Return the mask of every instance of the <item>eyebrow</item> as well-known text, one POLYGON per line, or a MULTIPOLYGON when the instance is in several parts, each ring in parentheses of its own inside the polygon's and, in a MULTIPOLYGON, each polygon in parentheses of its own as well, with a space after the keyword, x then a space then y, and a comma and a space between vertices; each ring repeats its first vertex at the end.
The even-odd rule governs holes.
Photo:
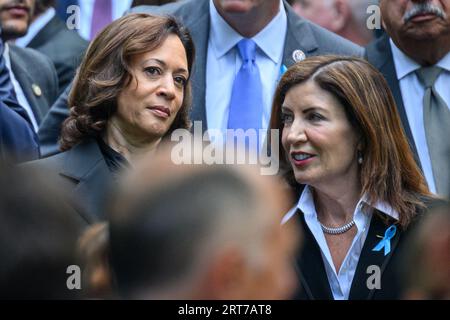
MULTIPOLYGON (((144 61, 143 61, 142 65, 144 65, 149 62, 151 61, 155 61, 159 64, 163 66, 165 68, 167 68, 167 64, 162 60, 154 58, 150 58, 152 59, 148 59, 144 61)), ((188 70, 187 70, 183 68, 179 68, 174 71, 176 72, 182 72, 188 74, 189 74, 188 70)))
MULTIPOLYGON (((306 109, 302 110, 302 113, 307 113, 311 111, 318 110, 320 110, 327 113, 330 111, 326 109, 318 106, 311 106, 313 107, 309 107, 306 109)), ((287 111, 292 112, 292 110, 289 106, 285 105, 282 105, 281 108, 282 111, 287 111)))

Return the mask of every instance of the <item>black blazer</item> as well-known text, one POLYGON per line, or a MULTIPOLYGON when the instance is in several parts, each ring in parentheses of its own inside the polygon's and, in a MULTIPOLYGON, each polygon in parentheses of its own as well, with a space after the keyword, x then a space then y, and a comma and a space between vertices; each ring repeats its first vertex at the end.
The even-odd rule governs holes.
MULTIPOLYGON (((397 232, 391 240, 391 252, 384 257, 384 251, 371 251, 381 240, 380 236, 384 236, 386 229, 395 222, 392 218, 386 221, 380 217, 381 213, 374 212, 370 224, 367 237, 363 246, 350 290, 349 300, 370 300, 401 299, 404 289, 404 284, 402 276, 403 261, 405 250, 408 246, 407 235, 414 231, 426 210, 420 212, 406 230, 397 227, 397 232), (381 289, 369 289, 366 282, 374 272, 368 272, 367 268, 372 265, 379 266, 381 273, 381 289)), ((300 287, 293 299, 320 300, 332 300, 333 296, 328 280, 320 248, 318 244, 306 223, 303 213, 297 209, 296 216, 303 233, 303 246, 299 252, 296 264, 297 271, 300 283, 300 287)), ((427 200, 427 207, 430 208, 438 202, 427 200)))
POLYGON ((69 150, 51 157, 27 163, 24 165, 39 170, 44 170, 54 177, 52 177, 61 184, 67 194, 67 199, 87 225, 106 219, 105 207, 108 194, 113 183, 113 177, 106 163, 102 153, 97 143, 94 139, 90 139, 75 146, 69 150))

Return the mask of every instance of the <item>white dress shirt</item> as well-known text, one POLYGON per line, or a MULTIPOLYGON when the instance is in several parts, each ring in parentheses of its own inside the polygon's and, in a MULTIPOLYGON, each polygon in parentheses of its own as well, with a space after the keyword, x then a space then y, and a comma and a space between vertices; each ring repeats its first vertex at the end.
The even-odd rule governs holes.
MULTIPOLYGON (((93 12, 94 10, 94 4, 95 0, 78 0, 80 8, 80 28, 78 31, 81 36, 86 40, 90 40, 91 29, 93 12)), ((123 16, 126 11, 129 10, 132 2, 132 0, 112 0, 112 21, 113 21, 123 16)))
POLYGON ((13 86, 19 103, 25 110, 32 123, 34 131, 37 132, 38 130, 38 126, 36 118, 31 108, 20 84, 15 77, 11 67, 11 63, 9 47, 6 42, 3 55, 5 59, 5 63, 8 69, 13 86))
POLYGON ((15 40, 14 44, 20 47, 26 47, 32 40, 50 21, 55 16, 56 12, 54 8, 51 7, 47 9, 47 10, 31 23, 29 27, 26 35, 15 40))
POLYGON ((396 220, 400 217, 397 212, 391 208, 388 204, 380 202, 372 206, 367 203, 365 196, 359 201, 355 209, 353 218, 357 229, 357 233, 346 256, 343 261, 339 272, 336 271, 325 237, 318 219, 313 197, 310 187, 306 186, 303 191, 298 202, 297 206, 292 209, 283 217, 282 225, 295 215, 299 208, 304 215, 306 223, 318 244, 320 248, 328 280, 333 296, 335 300, 348 300, 352 283, 358 263, 368 232, 374 208, 396 220))
MULTIPOLYGON (((244 38, 230 26, 220 15, 214 5, 212 0, 210 0, 210 31, 208 45, 206 72, 206 114, 208 129, 215 129, 225 133, 227 126, 230 100, 235 77, 242 65, 242 60, 235 45, 244 38)), ((263 101, 262 128, 267 129, 270 118, 272 99, 280 76, 285 38, 287 30, 287 15, 282 1, 280 1, 280 8, 278 13, 267 26, 251 39, 257 44, 256 57, 256 63, 259 69, 262 81, 263 101)))
MULTIPOLYGON (((390 40, 396 72, 400 87, 404 105, 412 135, 417 149, 423 172, 431 192, 436 193, 436 190, 428 148, 423 119, 423 98, 425 90, 418 78, 415 71, 422 66, 410 58, 404 53, 390 40)), ((442 68, 443 70, 435 82, 435 88, 450 109, 450 52, 440 60, 436 65, 442 68)), ((450 137, 443 137, 444 140, 450 137)))

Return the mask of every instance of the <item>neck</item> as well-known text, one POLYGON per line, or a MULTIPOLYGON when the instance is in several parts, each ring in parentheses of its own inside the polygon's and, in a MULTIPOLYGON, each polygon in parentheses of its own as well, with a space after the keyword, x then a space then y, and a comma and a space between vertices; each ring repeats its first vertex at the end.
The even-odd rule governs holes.
POLYGON ((278 14, 280 5, 279 1, 268 0, 264 0, 261 5, 259 5, 248 12, 242 13, 227 12, 216 6, 217 10, 224 20, 237 32, 244 37, 249 38, 253 37, 257 34, 278 14))
POLYGON ((413 41, 395 43, 406 55, 407 55, 418 63, 423 66, 427 66, 434 65, 441 60, 444 56, 450 52, 450 39, 443 41, 439 38, 440 39, 432 39, 425 41, 421 41, 411 42, 413 41))
POLYGON ((335 185, 327 183, 326 187, 314 187, 313 190, 314 200, 319 220, 326 225, 331 226, 341 226, 346 223, 347 223, 353 219, 353 214, 357 204, 359 202, 361 195, 361 187, 358 179, 349 179, 342 183, 342 181, 335 185))
POLYGON ((140 158, 153 155, 157 147, 161 140, 161 138, 141 140, 133 139, 122 130, 112 118, 107 125, 106 131, 103 137, 105 141, 111 148, 125 157, 130 164, 136 163, 136 161, 140 158))

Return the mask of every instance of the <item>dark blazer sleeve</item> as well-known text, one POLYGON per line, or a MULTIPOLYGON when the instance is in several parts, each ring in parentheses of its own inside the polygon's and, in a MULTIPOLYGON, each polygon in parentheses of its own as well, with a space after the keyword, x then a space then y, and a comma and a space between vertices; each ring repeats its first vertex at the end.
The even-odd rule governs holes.
POLYGON ((39 148, 36 135, 27 122, 14 111, 9 108, 0 100, 0 160, 8 160, 15 163, 33 160, 39 158, 39 148))

